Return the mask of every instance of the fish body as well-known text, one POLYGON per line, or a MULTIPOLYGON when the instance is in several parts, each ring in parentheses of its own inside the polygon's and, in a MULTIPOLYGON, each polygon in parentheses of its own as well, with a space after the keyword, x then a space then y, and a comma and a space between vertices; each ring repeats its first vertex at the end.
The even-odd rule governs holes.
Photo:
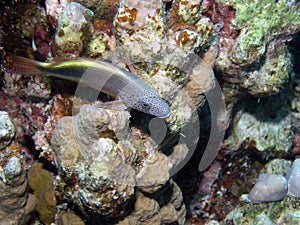
POLYGON ((156 90, 141 79, 136 75, 116 66, 114 64, 104 61, 99 60, 83 59, 84 58, 79 59, 69 60, 56 63, 45 63, 36 61, 23 57, 15 56, 13 60, 13 65, 17 73, 31 75, 46 74, 51 76, 82 83, 87 86, 105 93, 113 97, 120 97, 120 98, 126 106, 161 118, 166 118, 170 116, 171 112, 168 104, 161 98, 156 90))

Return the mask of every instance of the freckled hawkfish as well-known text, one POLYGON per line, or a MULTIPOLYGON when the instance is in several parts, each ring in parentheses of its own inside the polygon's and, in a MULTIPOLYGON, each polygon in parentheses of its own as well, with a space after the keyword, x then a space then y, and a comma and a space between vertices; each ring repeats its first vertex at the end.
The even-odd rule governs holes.
POLYGON ((161 118, 166 118, 170 116, 171 112, 169 105, 161 98, 156 90, 141 79, 136 75, 116 66, 111 63, 99 60, 94 60, 82 58, 55 63, 45 63, 18 56, 13 56, 13 65, 17 73, 32 75, 40 75, 44 74, 55 77, 77 82, 81 82, 88 87, 95 89, 114 97, 119 97, 126 106, 161 118))

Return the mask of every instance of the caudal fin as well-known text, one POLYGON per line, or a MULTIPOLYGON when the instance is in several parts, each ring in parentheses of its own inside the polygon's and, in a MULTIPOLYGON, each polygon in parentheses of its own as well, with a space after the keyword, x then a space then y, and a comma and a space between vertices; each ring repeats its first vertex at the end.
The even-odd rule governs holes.
POLYGON ((41 67, 41 63, 30 59, 18 56, 13 56, 13 64, 12 64, 15 69, 16 72, 21 74, 30 75, 35 75, 42 74, 42 73, 39 68, 41 67))

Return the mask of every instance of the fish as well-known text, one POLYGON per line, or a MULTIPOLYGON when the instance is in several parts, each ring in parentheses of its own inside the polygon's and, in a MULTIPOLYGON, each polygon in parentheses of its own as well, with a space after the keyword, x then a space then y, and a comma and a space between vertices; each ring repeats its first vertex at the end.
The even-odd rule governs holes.
POLYGON ((31 75, 46 75, 71 81, 79 82, 90 88, 98 90, 115 98, 120 98, 126 107, 134 109, 163 119, 168 118, 171 114, 170 108, 167 102, 161 98, 157 90, 150 85, 144 82, 139 76, 117 66, 109 62, 101 60, 96 60, 85 58, 81 58, 50 63, 48 62, 41 62, 19 56, 13 56, 13 66, 16 72, 20 74, 31 75))

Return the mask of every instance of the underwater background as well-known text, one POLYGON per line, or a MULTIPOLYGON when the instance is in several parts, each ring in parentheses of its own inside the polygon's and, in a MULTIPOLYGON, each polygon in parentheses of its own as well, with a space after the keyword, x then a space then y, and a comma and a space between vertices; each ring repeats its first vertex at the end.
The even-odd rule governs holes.
MULTIPOLYGON (((73 224, 134 225, 200 225, 278 224, 293 225, 300 224, 300 42, 300 2, 295 0, 134 0, 98 0, 72 2, 68 0, 18 0, 6 1, 0 0, 0 191, 0 225, 28 224, 63 225, 73 224), (120 68, 136 75, 143 83, 134 81, 120 91, 116 86, 125 81, 115 76, 108 76, 107 83, 95 84, 96 88, 90 88, 94 75, 113 68, 120 68), (171 113, 159 118, 147 111, 157 96, 166 104, 171 113), (31 63, 18 65, 17 56, 32 59, 31 63), (143 111, 134 106, 142 100, 143 111), (95 68, 86 67, 87 62, 94 62, 95 68), (121 96, 134 95, 126 101, 121 96), (119 96, 111 96, 111 92, 118 92, 119 96), (79 82, 74 77, 78 70, 79 82), (154 88, 150 96, 148 87, 154 88)), ((155 112, 162 110, 163 105, 154 107, 155 112)))

